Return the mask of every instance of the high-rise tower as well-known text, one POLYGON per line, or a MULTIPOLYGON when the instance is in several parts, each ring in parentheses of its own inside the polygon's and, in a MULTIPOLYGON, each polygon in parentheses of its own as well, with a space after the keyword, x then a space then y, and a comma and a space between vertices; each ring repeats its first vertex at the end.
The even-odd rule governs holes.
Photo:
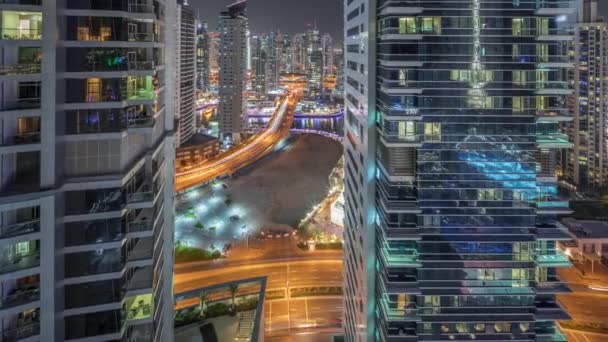
POLYGON ((174 64, 175 39, 169 35, 176 19, 176 0, 112 1, 42 1, 4 1, 0 8, 2 24, 0 39, 3 56, 0 97, 0 119, 2 123, 0 209, 0 237, 1 328, 3 341, 173 341, 172 271, 173 267, 173 194, 175 69, 174 64))
POLYGON ((247 53, 248 39, 248 20, 246 14, 246 0, 242 0, 231 5, 221 13, 219 20, 220 43, 219 50, 219 102, 218 111, 220 140, 238 143, 242 132, 246 125, 246 97, 247 65, 248 57, 247 53))
POLYGON ((207 22, 197 22, 196 41, 196 85, 198 89, 204 92, 210 91, 209 90, 210 62, 210 39, 207 22))
POLYGON ((580 0, 579 22, 574 26, 575 39, 571 45, 571 54, 574 67, 569 72, 569 77, 574 87, 574 93, 569 100, 570 110, 573 115, 573 120, 562 124, 573 146, 565 151, 562 161, 562 170, 564 180, 584 191, 598 191, 602 192, 608 190, 608 39, 608 24, 597 19, 597 1, 580 0))
POLYGON ((556 174, 556 150, 570 146, 566 137, 558 132, 558 123, 568 113, 565 98, 571 92, 565 75, 569 64, 567 46, 572 37, 564 27, 574 20, 575 11, 568 1, 487 1, 483 0, 389 1, 349 0, 345 2, 346 89, 344 306, 346 341, 565 341, 554 321, 568 318, 553 294, 567 290, 556 276, 556 267, 570 266, 568 258, 556 248, 556 240, 569 239, 557 221, 557 215, 569 212, 567 201, 558 198, 556 174))
POLYGON ((178 30, 177 37, 178 41, 177 46, 178 52, 176 58, 178 81, 178 86, 176 94, 176 115, 178 122, 176 141, 178 146, 181 146, 191 138, 195 132, 195 121, 194 114, 196 82, 197 78, 196 41, 196 31, 194 13, 192 7, 185 1, 178 0, 177 15, 178 30))

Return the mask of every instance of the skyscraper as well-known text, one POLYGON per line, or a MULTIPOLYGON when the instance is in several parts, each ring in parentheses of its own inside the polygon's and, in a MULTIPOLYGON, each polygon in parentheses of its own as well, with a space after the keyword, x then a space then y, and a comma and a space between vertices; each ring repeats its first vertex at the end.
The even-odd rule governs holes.
POLYGON ((573 120, 562 125, 574 146, 565 151, 562 161, 563 178, 569 183, 585 191, 606 191, 608 184, 608 94, 608 25, 597 18, 597 1, 580 0, 581 9, 578 22, 574 28, 575 39, 571 47, 572 62, 574 66, 569 72, 570 79, 574 85, 574 93, 569 100, 570 110, 573 114, 573 120))
POLYGON ((195 120, 194 116, 195 96, 195 91, 197 75, 197 53, 195 31, 196 33, 194 14, 192 7, 188 5, 187 1, 178 0, 177 14, 178 30, 177 38, 178 42, 177 46, 178 52, 176 60, 178 79, 178 85, 176 96, 176 116, 178 120, 177 135, 177 145, 180 146, 189 140, 195 132, 195 120))
POLYGON ((316 96, 320 92, 322 88, 323 66, 323 51, 321 45, 321 40, 319 31, 315 28, 310 30, 309 30, 307 35, 308 39, 307 67, 308 67, 307 73, 309 80, 309 88, 311 96, 316 96))
POLYGON ((196 40, 196 85, 198 89, 204 92, 209 91, 208 84, 209 86, 210 58, 210 38, 207 23, 198 21, 197 23, 196 40))
POLYGON ((334 75, 334 52, 333 41, 331 35, 327 33, 324 33, 321 40, 321 45, 323 60, 323 78, 334 75))
POLYGON ((208 35, 209 39, 209 81, 210 87, 213 83, 216 87, 219 80, 219 55, 218 57, 219 51, 219 45, 220 37, 219 32, 215 31, 210 31, 208 35))
POLYGON ((246 125, 246 92, 247 70, 248 20, 246 14, 246 0, 242 0, 227 7, 227 10, 222 12, 219 19, 220 42, 219 53, 219 102, 218 111, 220 140, 236 143, 240 141, 242 131, 246 125))
POLYGON ((0 79, 0 115, 2 122, 2 184, 0 192, 1 249, 0 280, 2 291, 2 340, 21 341, 110 340, 129 341, 136 338, 152 341, 173 341, 172 271, 173 267, 173 134, 175 88, 174 49, 176 40, 169 36, 176 19, 176 1, 134 2, 125 0, 106 2, 72 1, 13 1, 2 4, 3 73, 0 79))
POLYGON ((344 305, 346 341, 454 341, 473 340, 496 341, 565 341, 554 321, 569 318, 554 298, 556 292, 567 291, 556 276, 556 267, 570 266, 568 258, 555 247, 556 240, 569 239, 557 221, 557 215, 569 212, 567 201, 558 197, 555 173, 556 150, 570 145, 557 131, 556 119, 568 112, 564 97, 569 93, 565 70, 569 66, 567 44, 572 38, 561 25, 573 20, 568 2, 526 1, 491 2, 478 0, 459 1, 443 0, 429 2, 352 0, 345 3, 346 82, 345 193, 344 305))
POLYGON ((266 50, 264 47, 264 38, 261 36, 253 36, 251 39, 251 77, 252 89, 258 98, 262 98, 266 93, 268 89, 268 83, 266 78, 268 59, 266 50))

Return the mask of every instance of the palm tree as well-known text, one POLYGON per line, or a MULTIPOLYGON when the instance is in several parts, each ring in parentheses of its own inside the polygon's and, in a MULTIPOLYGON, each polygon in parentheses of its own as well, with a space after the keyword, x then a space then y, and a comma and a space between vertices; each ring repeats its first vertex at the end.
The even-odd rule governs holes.
POLYGON ((204 291, 200 293, 199 297, 199 301, 200 317, 203 318, 205 317, 206 306, 206 302, 208 298, 208 293, 204 291))
POLYGON ((231 284, 229 287, 230 293, 231 291, 232 305, 232 309, 236 314, 236 304, 235 302, 236 298, 236 294, 238 290, 239 286, 238 284, 231 284))

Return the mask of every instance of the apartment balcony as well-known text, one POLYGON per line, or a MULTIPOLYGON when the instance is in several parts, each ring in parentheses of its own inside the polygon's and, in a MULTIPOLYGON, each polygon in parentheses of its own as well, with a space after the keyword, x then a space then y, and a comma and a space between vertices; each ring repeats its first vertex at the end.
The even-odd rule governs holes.
POLYGON ((414 148, 422 146, 421 137, 420 135, 407 135, 391 134, 382 129, 378 128, 378 132, 380 136, 381 142, 387 147, 412 147, 414 148))
POLYGON ((555 331, 551 332, 542 332, 536 331, 536 337, 535 342, 568 342, 567 338, 563 332, 556 326, 555 331))
POLYGON ((535 15, 542 16, 549 16, 568 15, 576 13, 576 10, 573 6, 571 1, 565 0, 557 0, 553 1, 542 1, 536 3, 537 7, 536 8, 535 15))
POLYGON ((378 283, 383 293, 392 294, 420 294, 419 282, 415 276, 406 274, 402 272, 396 271, 393 273, 386 270, 378 271, 378 283))
POLYGON ((151 292, 150 294, 146 294, 129 297, 125 300, 125 304, 123 309, 121 313, 124 319, 128 322, 132 321, 147 320, 152 318, 153 310, 153 300, 151 292))
POLYGON ((128 268, 125 275, 123 279, 123 285, 126 292, 130 293, 143 290, 146 291, 152 289, 153 285, 153 276, 154 272, 152 266, 145 266, 143 267, 134 267, 128 268))
POLYGON ((26 254, 22 254, 13 256, 7 259, 0 260, 0 274, 6 274, 10 273, 24 270, 29 269, 40 266, 40 255, 38 250, 26 254))
POLYGON ((149 208, 153 206, 154 198, 154 193, 151 191, 147 191, 147 187, 145 187, 138 192, 130 193, 126 193, 126 204, 127 208, 132 209, 136 209, 149 208))
POLYGON ((0 141, 0 153, 12 153, 29 152, 36 151, 40 149, 40 132, 31 132, 29 133, 23 133, 13 136, 6 137, 0 141))
POLYGON ((151 237, 147 238, 140 238, 129 240, 127 245, 126 258, 127 262, 146 261, 151 261, 153 256, 154 248, 154 239, 151 237))
POLYGON ((153 13, 152 1, 139 1, 135 0, 123 1, 100 0, 92 1, 70 0, 67 3, 67 8, 71 10, 88 10, 93 11, 97 10, 106 11, 124 11, 135 14, 140 13, 153 13))
POLYGON ((125 264, 124 263, 120 248, 114 249, 104 249, 100 254, 96 251, 91 251, 66 254, 65 263, 65 277, 70 278, 90 276, 106 274, 111 274, 121 272, 124 268, 125 264))
POLYGON ((0 76, 11 76, 32 75, 37 75, 41 74, 41 63, 18 63, 20 64, 8 65, 4 65, 0 66, 0 76))
POLYGON ((535 282, 534 290, 538 294, 555 294, 570 293, 572 292, 565 282, 557 280, 555 281, 547 281, 535 282))
POLYGON ((1 27, 2 40, 7 41, 40 41, 42 38, 42 29, 23 29, 9 28, 1 27))
POLYGON ((387 267, 404 267, 408 268, 417 267, 421 267, 419 260, 419 256, 416 248, 411 248, 401 247, 395 248, 391 247, 386 243, 379 242, 377 243, 382 246, 377 248, 380 257, 387 267))
POLYGON ((0 239, 9 239, 11 238, 40 232, 40 220, 34 220, 30 221, 12 224, 0 227, 0 239))
POLYGON ((422 212, 416 200, 391 200, 387 198, 382 193, 379 200, 381 206, 385 213, 407 213, 418 214, 422 212))
POLYGON ((535 256, 535 260, 538 265, 542 267, 571 267, 572 265, 567 255, 562 251, 558 249, 551 249, 553 250, 541 251, 537 251, 535 256))
POLYGON ((384 317, 388 321, 419 321, 420 319, 416 305, 414 302, 409 302, 403 307, 399 307, 399 304, 395 302, 389 302, 388 295, 384 294, 380 300, 380 304, 381 311, 384 317))
POLYGON ((573 144, 569 142, 569 138, 566 134, 556 133, 541 133, 536 135, 536 140, 539 148, 543 148, 547 149, 554 148, 558 149, 565 148, 569 148, 573 146, 573 144))
POLYGON ((425 6, 425 2, 418 0, 412 0, 405 2, 401 0, 383 0, 378 3, 378 8, 380 9, 379 16, 404 15, 413 15, 422 13, 425 6))
POLYGON ((552 109, 540 110, 536 111, 537 119, 537 123, 547 123, 566 122, 571 121, 575 118, 571 114, 567 109, 559 109, 552 109))
POLYGON ((3 310, 23 305, 37 301, 40 299, 40 290, 39 285, 34 286, 30 286, 26 288, 18 288, 13 290, 8 294, 2 297, 2 301, 0 304, 0 310, 3 310))
POLYGON ((385 240, 420 240, 421 238, 419 229, 414 224, 408 225, 400 224, 397 222, 390 222, 382 218, 381 218, 376 222, 381 231, 385 240))
POLYGON ((16 328, 12 328, 2 331, 2 342, 11 342, 24 340, 38 335, 40 334, 40 322, 32 322, 26 323, 18 324, 16 328))
POLYGON ((534 205, 536 209, 536 214, 548 214, 567 215, 572 213, 574 211, 570 207, 569 201, 559 200, 545 199, 547 200, 539 201, 535 202, 534 205))
POLYGON ((535 318, 538 321, 551 321, 566 320, 570 320, 571 318, 567 313, 565 309, 556 301, 542 301, 534 303, 536 307, 535 318))
POLYGON ((421 116, 418 108, 412 108, 408 106, 396 103, 389 106, 381 101, 378 101, 380 110, 385 119, 390 120, 420 120, 421 116))
POLYGON ((42 5, 42 0, 0 0, 0 5, 27 5, 38 6, 42 5))
POLYGON ((37 97, 38 98, 26 98, 6 99, 0 100, 0 111, 11 111, 22 110, 41 109, 41 98, 37 97))

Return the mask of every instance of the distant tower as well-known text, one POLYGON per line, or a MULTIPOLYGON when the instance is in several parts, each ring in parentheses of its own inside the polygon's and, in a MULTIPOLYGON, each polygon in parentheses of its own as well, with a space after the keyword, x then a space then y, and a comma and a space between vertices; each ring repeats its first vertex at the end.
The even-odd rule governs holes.
POLYGON ((251 77, 252 89, 258 98, 260 98, 265 95, 268 87, 266 77, 267 57, 263 42, 263 36, 253 36, 251 39, 251 77))
POLYGON ((321 44, 322 53, 323 57, 323 78, 334 75, 334 58, 333 39, 329 33, 325 33, 322 37, 321 44))
POLYGON ((219 105, 218 109, 219 125, 219 137, 221 141, 230 141, 237 144, 240 140, 241 134, 246 125, 246 89, 248 20, 246 14, 246 0, 243 0, 228 6, 226 11, 221 12, 219 19, 220 42, 219 55, 219 105))
POLYGON ((207 23, 198 21, 197 25, 196 40, 196 85, 198 89, 204 92, 208 91, 209 80, 210 54, 209 33, 207 23))
POLYGON ((564 180, 584 191, 604 191, 608 189, 608 97, 606 93, 608 89, 608 25, 597 18, 597 2, 593 0, 580 0, 579 5, 579 21, 574 28, 575 39, 570 46, 571 63, 575 66, 569 70, 569 78, 574 87, 574 93, 569 100, 569 112, 573 114, 573 119, 569 122, 565 122, 562 126, 574 146, 564 151, 562 162, 562 170, 564 180))
POLYGON ((194 116, 195 94, 196 72, 196 64, 195 57, 196 53, 195 42, 195 23, 194 14, 192 8, 185 2, 178 2, 177 14, 178 24, 177 47, 178 51, 176 60, 178 79, 178 83, 176 105, 176 115, 178 120, 177 135, 177 146, 180 146, 190 139, 194 133, 194 116))

